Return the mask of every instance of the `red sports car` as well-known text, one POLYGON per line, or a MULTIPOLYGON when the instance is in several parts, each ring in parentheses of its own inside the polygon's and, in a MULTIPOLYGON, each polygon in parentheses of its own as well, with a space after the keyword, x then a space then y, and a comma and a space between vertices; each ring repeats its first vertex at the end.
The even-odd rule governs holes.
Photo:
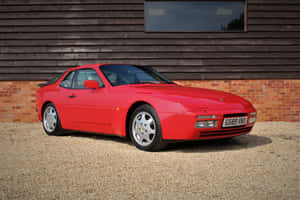
POLYGON ((256 111, 250 102, 238 96, 224 92, 207 89, 193 88, 180 86, 167 79, 156 71, 152 67, 121 64, 90 64, 69 69, 59 77, 42 85, 37 94, 37 109, 39 118, 42 122, 45 132, 50 135, 63 135, 65 130, 73 130, 117 135, 130 138, 137 148, 144 150, 153 151, 161 149, 170 141, 194 140, 224 138, 245 134, 250 132, 256 120, 256 111))

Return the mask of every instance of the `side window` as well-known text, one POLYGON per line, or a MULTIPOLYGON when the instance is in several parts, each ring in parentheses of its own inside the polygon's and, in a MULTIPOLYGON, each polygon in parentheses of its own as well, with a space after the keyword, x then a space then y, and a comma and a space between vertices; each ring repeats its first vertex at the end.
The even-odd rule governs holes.
POLYGON ((75 71, 72 71, 68 73, 65 78, 61 81, 60 86, 66 88, 72 88, 72 81, 75 74, 75 71))
POLYGON ((96 71, 92 69, 83 69, 78 71, 77 75, 75 79, 75 84, 74 88, 79 89, 85 89, 84 84, 85 81, 88 80, 94 80, 98 82, 99 83, 99 87, 103 87, 104 85, 100 78, 99 77, 96 71))

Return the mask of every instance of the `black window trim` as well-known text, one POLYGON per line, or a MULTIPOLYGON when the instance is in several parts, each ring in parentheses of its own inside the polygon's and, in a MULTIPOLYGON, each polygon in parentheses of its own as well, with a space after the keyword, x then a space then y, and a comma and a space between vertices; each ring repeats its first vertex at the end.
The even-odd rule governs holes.
MULTIPOLYGON (((248 31, 248 0, 213 0, 216 1, 244 1, 244 30, 242 31, 147 31, 146 28, 146 2, 149 1, 161 2, 166 1, 171 2, 169 1, 185 2, 186 0, 144 0, 144 33, 149 33, 147 34, 156 33, 163 33, 174 34, 178 33, 183 34, 204 33, 214 33, 214 34, 218 33, 222 34, 223 33, 241 33, 239 34, 247 33, 248 31)), ((189 1, 209 1, 207 0, 187 0, 189 1)))

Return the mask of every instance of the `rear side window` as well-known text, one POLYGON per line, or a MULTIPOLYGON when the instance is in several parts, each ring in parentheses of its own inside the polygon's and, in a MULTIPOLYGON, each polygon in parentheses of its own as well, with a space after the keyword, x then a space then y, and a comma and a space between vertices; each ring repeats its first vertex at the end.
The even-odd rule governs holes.
POLYGON ((75 75, 75 71, 72 71, 68 73, 65 78, 61 81, 60 86, 66 88, 72 88, 72 84, 74 75, 75 75))
POLYGON ((87 80, 94 80, 98 82, 99 83, 99 87, 104 87, 104 85, 100 78, 99 77, 96 71, 92 69, 81 69, 83 70, 78 70, 74 83, 74 88, 79 89, 87 89, 84 86, 84 82, 87 80))

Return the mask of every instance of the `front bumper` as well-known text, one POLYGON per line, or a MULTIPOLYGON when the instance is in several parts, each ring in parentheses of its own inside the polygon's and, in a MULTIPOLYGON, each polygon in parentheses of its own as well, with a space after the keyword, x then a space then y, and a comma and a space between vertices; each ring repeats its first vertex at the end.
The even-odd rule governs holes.
MULTIPOLYGON (((233 112, 227 113, 218 114, 218 119, 217 117, 218 122, 217 126, 213 128, 195 128, 195 122, 197 121, 194 114, 187 114, 183 115, 175 114, 173 115, 169 113, 165 114, 162 118, 160 115, 161 120, 163 139, 168 140, 193 140, 212 139, 232 137, 241 135, 249 133, 253 129, 254 123, 249 124, 249 120, 246 125, 235 127, 230 127, 226 128, 222 127, 222 124, 225 116, 233 112)), ((249 119, 250 114, 254 110, 249 111, 245 112, 249 119)))

